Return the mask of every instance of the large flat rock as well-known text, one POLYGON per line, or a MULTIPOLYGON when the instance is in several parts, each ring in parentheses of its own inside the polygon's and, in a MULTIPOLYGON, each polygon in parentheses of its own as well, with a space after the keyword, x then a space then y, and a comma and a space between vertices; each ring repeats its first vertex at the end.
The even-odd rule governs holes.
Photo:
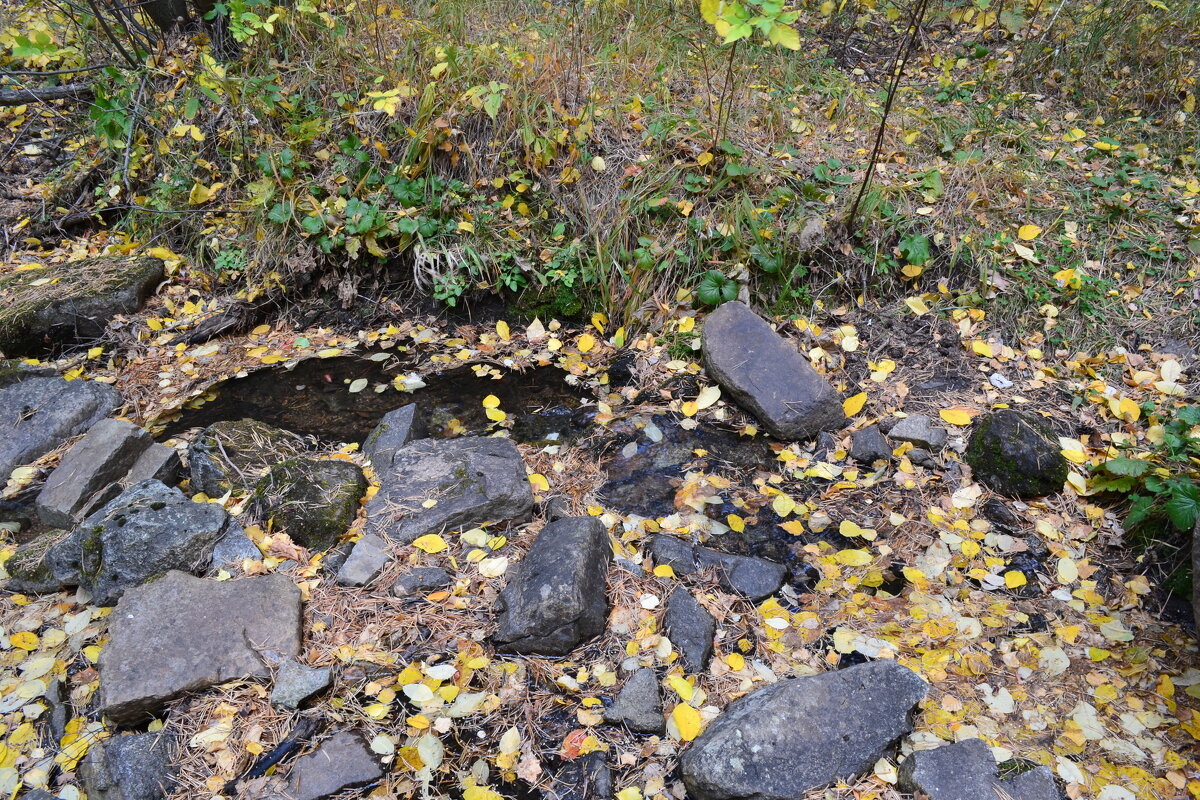
POLYGON ((732 592, 742 594, 757 602, 774 594, 782 585, 787 575, 787 568, 781 564, 760 558, 730 554, 706 547, 689 543, 681 539, 665 534, 655 534, 650 537, 648 551, 656 564, 671 566, 676 575, 685 576, 710 567, 716 569, 723 587, 732 592))
POLYGON ((503 608, 494 638, 501 652, 564 656, 584 641, 598 635, 603 631, 607 617, 606 579, 612 552, 608 531, 597 518, 565 517, 549 524, 539 534, 501 595, 503 608))
POLYGON ((708 374, 741 405, 753 414, 774 437, 785 441, 810 438, 820 431, 840 429, 846 422, 840 395, 811 365, 807 358, 743 303, 732 301, 723 304, 705 320, 702 337, 704 358, 708 374))
POLYGON ((911 731, 910 711, 926 695, 927 685, 916 673, 892 661, 877 661, 814 676, 782 680, 734 701, 694 742, 681 758, 681 772, 691 800, 793 800, 812 790, 865 774, 897 739, 911 731))
POLYGON ((979 739, 968 739, 933 749, 914 752, 902 763, 899 772, 898 786, 902 791, 918 793, 932 800, 975 800, 979 798, 1006 797, 1015 800, 1057 800, 1061 797, 1051 771, 1045 767, 1038 767, 1006 780, 999 780, 997 765, 987 744, 979 739))
POLYGON ((373 754, 360 734, 352 731, 341 731, 323 742, 317 749, 297 760, 288 775, 287 797, 291 800, 321 800, 353 787, 363 786, 381 778, 384 772, 378 757, 373 754))
POLYGON ((38 514, 43 523, 52 527, 66 528, 72 526, 90 506, 106 501, 120 491, 116 483, 124 477, 153 442, 148 432, 140 427, 124 420, 106 419, 98 423, 66 453, 60 464, 50 475, 36 501, 38 514))
POLYGON ((408 544, 422 535, 524 516, 533 509, 532 493, 520 454, 512 441, 500 438, 466 437, 452 440, 420 439, 396 451, 390 459, 373 464, 382 488, 366 505, 368 531, 400 544, 408 544))
POLYGON ((109 640, 100 657, 100 712, 117 725, 136 725, 159 713, 165 704, 188 692, 199 691, 233 679, 270 677, 270 671, 258 651, 270 651, 295 659, 301 647, 301 592, 288 577, 276 574, 233 581, 216 582, 173 571, 155 581, 127 591, 110 616, 109 640))
POLYGON ((68 439, 85 432, 112 412, 120 402, 120 394, 112 386, 83 380, 68 381, 58 377, 34 377, 25 379, 0 389, 0 480, 6 480, 15 467, 33 462, 68 439))

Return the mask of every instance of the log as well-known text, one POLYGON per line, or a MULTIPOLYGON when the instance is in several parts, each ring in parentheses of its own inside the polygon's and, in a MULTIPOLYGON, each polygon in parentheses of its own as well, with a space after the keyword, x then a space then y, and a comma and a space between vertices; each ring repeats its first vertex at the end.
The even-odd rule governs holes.
POLYGON ((92 89, 89 84, 75 83, 58 86, 32 89, 27 88, 7 90, 0 90, 0 106, 12 106, 30 103, 46 102, 62 99, 81 99, 92 96, 92 89))

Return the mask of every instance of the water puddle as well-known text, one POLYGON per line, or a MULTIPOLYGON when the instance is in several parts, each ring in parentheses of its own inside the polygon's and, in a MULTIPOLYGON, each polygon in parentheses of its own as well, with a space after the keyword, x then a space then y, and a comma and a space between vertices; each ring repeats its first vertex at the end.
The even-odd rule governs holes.
POLYGON ((184 410, 166 425, 159 438, 167 438, 220 421, 250 418, 329 443, 362 442, 386 412, 415 402, 419 404, 432 437, 486 434, 495 426, 486 416, 483 400, 491 394, 500 400, 499 408, 513 419, 512 435, 517 441, 539 443, 568 441, 584 431, 595 415, 585 390, 567 383, 567 373, 550 366, 518 372, 487 364, 463 366, 416 378, 409 365, 388 354, 364 357, 311 358, 288 369, 280 367, 267 368, 217 384, 209 391, 210 400, 184 410))

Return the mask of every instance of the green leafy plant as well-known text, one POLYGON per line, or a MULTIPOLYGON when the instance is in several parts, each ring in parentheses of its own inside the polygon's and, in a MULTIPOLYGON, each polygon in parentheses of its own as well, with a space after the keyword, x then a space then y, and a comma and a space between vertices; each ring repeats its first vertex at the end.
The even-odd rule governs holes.
POLYGON ((697 288, 697 297, 701 303, 710 306, 717 306, 724 302, 730 301, 736 298, 738 290, 737 283, 717 270, 708 270, 703 276, 697 288))

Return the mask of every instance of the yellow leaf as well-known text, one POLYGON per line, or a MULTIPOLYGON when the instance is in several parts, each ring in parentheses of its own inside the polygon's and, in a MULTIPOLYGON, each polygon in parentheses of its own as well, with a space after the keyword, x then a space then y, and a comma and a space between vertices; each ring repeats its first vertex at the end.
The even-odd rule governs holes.
POLYGON ((725 659, 730 669, 734 671, 739 671, 744 668, 745 664, 744 657, 738 653, 730 653, 725 659))
POLYGON ((692 741, 698 736, 702 728, 702 722, 699 712, 691 706, 685 703, 679 703, 672 712, 672 717, 683 741, 692 741))
POLYGON ((1119 403, 1119 416, 1127 422, 1136 422, 1140 417, 1141 409, 1133 400, 1127 397, 1122 397, 1119 403))
POLYGON ((464 232, 474 232, 474 227, 472 223, 467 221, 461 221, 457 223, 457 230, 464 232))
POLYGON ((617 800, 643 800, 643 795, 641 789, 635 786, 630 786, 616 793, 617 800))
POLYGON ((532 487, 536 490, 542 492, 549 491, 550 486, 545 476, 539 473, 534 473, 529 475, 529 480, 532 487))
POLYGON ((711 163, 714 157, 712 153, 707 151, 700 154, 697 158, 697 165, 704 166, 711 163))
POLYGON ((867 394, 863 391, 844 400, 843 405, 844 412, 847 417, 851 417, 859 413, 863 408, 867 400, 867 394))
POLYGON ((987 343, 979 340, 972 341, 972 350, 978 355, 987 358, 991 358, 994 356, 994 352, 991 346, 987 343))
POLYGON ((1023 572, 1016 570, 1010 570, 1004 574, 1005 585, 1010 589, 1016 589, 1027 584, 1027 578, 1023 572))
POLYGON ((493 409, 498 408, 500 404, 499 398, 493 394, 490 394, 481 401, 484 408, 493 409))
POLYGON ((675 573, 672 567, 667 564, 662 564, 655 567, 653 571, 654 576, 665 578, 675 578, 675 573))
POLYGON ((1032 224, 1025 224, 1020 227, 1018 231, 1018 235, 1022 240, 1029 241, 1035 240, 1042 231, 1042 230, 1039 226, 1032 224))
POLYGON ((700 392, 696 399, 696 404, 698 409, 705 409, 713 405, 721 397, 721 391, 719 387, 715 386, 709 386, 700 392))
POLYGON ((592 349, 595 343, 595 338, 590 334, 584 333, 579 339, 577 343, 577 347, 580 353, 587 353, 592 349))
POLYGON ((189 193, 189 203, 192 205, 197 205, 204 204, 213 198, 221 184, 215 184, 211 187, 206 187, 199 182, 195 182, 189 193))
POLYGON ((495 422, 503 422, 506 418, 506 413, 496 408, 485 408, 485 414, 490 421, 495 422))
POLYGON ((839 563, 848 566, 864 566, 871 563, 873 558, 869 552, 859 549, 849 549, 839 551, 834 554, 834 559, 839 563))
POLYGON ((775 496, 772 502, 772 508, 777 515, 782 518, 787 516, 795 509, 796 505, 795 501, 788 494, 780 494, 775 496))
POLYGON ((681 409, 682 413, 686 416, 691 417, 695 415, 699 409, 696 401, 687 401, 682 404, 681 409))
POLYGON ((437 553, 445 550, 448 546, 444 539, 438 534, 427 534, 413 541, 412 545, 423 552, 431 554, 437 553))
POLYGON ((497 333, 503 341, 509 341, 511 337, 510 329, 506 321, 501 320, 496 323, 496 329, 497 333))
POLYGON ((667 678, 667 682, 671 689, 677 693, 683 700, 690 701, 694 693, 694 688, 692 684, 680 675, 672 675, 667 678))
POLYGON ((727 525, 734 531, 740 533, 744 532, 745 528, 745 522, 743 518, 736 514, 729 514, 727 518, 727 525))
POLYGON ((594 156, 590 163, 592 169, 597 172, 602 172, 607 168, 604 159, 600 156, 594 156))
POLYGON ((941 409, 938 414, 944 421, 952 425, 959 426, 966 426, 971 424, 974 414, 971 410, 962 408, 941 409))
POLYGON ((678 330, 683 333, 689 333, 694 329, 695 321, 695 317, 688 316, 680 319, 678 323, 678 330))
POLYGON ((37 650, 39 639, 37 635, 31 632, 21 632, 13 634, 10 638, 12 646, 29 651, 37 650))
POLYGON ((905 304, 915 315, 920 316, 929 312, 929 309, 923 298, 919 296, 914 296, 905 299, 905 304))

